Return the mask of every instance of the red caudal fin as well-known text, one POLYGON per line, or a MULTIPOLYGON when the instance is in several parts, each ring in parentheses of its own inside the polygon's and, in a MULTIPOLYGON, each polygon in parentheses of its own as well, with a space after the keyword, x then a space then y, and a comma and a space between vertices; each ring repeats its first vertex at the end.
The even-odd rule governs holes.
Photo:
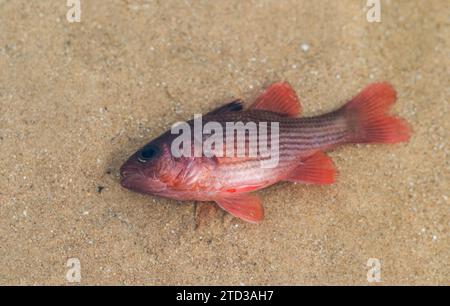
POLYGON ((253 103, 250 107, 250 109, 255 109, 269 111, 277 113, 281 115, 294 117, 300 115, 301 111, 301 106, 298 98, 295 92, 292 88, 289 83, 285 82, 279 82, 273 84, 266 89, 264 91, 253 103))
POLYGON ((355 97, 340 109, 344 112, 349 124, 352 135, 350 141, 356 143, 397 143, 409 140, 411 133, 410 129, 404 120, 387 114, 389 107, 396 101, 396 92, 390 84, 386 83, 374 83, 367 87, 355 97))
POLYGON ((324 153, 319 151, 313 155, 302 161, 300 165, 295 168, 288 176, 285 180, 287 181, 294 182, 309 184, 317 184, 321 185, 334 183, 335 179, 336 173, 332 160, 324 153))
POLYGON ((252 223, 258 223, 263 220, 264 216, 264 210, 260 199, 256 196, 248 194, 240 194, 236 195, 228 196, 215 199, 216 203, 223 209, 228 212, 232 215, 245 221, 252 223))

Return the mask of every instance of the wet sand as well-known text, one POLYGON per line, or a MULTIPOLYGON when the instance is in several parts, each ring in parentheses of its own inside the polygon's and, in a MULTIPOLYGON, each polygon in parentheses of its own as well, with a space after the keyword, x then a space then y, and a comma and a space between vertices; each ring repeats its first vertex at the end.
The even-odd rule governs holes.
POLYGON ((65 1, 0 1, 0 284, 66 284, 67 259, 78 258, 81 265, 81 284, 367 284, 368 258, 375 258, 381 261, 381 284, 450 284, 449 202, 450 76, 450 5, 448 1, 382 1, 381 23, 369 23, 366 19, 365 1, 155 1, 81 1, 81 23, 67 23, 65 1), (140 195, 123 189, 118 182, 118 169, 128 155, 179 120, 186 120, 234 98, 250 99, 263 86, 278 80, 288 80, 297 91, 307 117, 334 109, 371 82, 383 80, 391 82, 398 91, 398 102, 392 110, 409 121, 415 133, 409 143, 391 146, 346 146, 329 153, 339 171, 337 183, 331 186, 308 186, 283 183, 256 193, 264 199, 266 218, 259 226, 247 224, 215 209, 205 225, 195 229, 195 204, 140 195))

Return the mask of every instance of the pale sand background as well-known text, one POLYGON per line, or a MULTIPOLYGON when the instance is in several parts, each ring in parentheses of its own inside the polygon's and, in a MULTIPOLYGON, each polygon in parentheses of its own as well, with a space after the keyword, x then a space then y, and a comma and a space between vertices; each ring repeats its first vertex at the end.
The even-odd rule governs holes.
POLYGON ((372 25, 366 21, 364 0, 332 1, 103 1, 82 0, 82 23, 70 24, 65 20, 66 0, 40 1, 0 0, 0 204, 0 284, 66 284, 66 260, 76 256, 81 262, 83 284, 366 284, 367 260, 372 257, 382 260, 382 284, 450 284, 449 251, 449 191, 450 1, 383 1, 382 23, 372 25), (416 131, 410 143, 394 146, 343 147, 331 153, 340 174, 337 184, 327 187, 305 186, 283 183, 258 193, 265 201, 266 219, 260 226, 246 224, 218 210, 206 226, 194 230, 194 202, 183 203, 140 195, 122 189, 118 183, 118 168, 127 156, 176 121, 189 118, 195 113, 204 112, 234 97, 249 98, 264 85, 276 80, 288 80, 299 93, 307 116, 336 108, 370 82, 383 79, 392 82, 398 91, 399 99, 393 111, 405 117, 416 131), (301 51, 302 42, 310 45, 309 52, 301 51))

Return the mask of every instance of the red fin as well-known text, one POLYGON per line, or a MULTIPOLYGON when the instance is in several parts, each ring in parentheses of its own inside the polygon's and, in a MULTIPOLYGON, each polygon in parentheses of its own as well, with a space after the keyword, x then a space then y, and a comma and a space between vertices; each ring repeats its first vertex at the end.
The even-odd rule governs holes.
POLYGON ((324 153, 319 151, 313 155, 302 161, 300 165, 295 168, 285 180, 292 182, 298 182, 310 184, 330 184, 334 183, 335 179, 336 173, 332 160, 324 153))
POLYGON ((301 106, 298 98, 295 92, 290 85, 286 82, 279 82, 273 84, 266 89, 253 103, 249 109, 255 109, 269 111, 277 113, 282 115, 294 117, 299 115, 301 112, 301 106))
POLYGON ((228 212, 232 215, 245 221, 252 223, 259 223, 264 217, 264 210, 261 202, 259 198, 253 195, 247 194, 239 194, 220 198, 215 200, 218 205, 223 209, 228 212))
POLYGON ((388 109, 396 101, 396 92, 390 84, 386 83, 375 83, 367 87, 341 109, 346 112, 347 120, 348 118, 353 134, 352 142, 359 143, 394 143, 403 142, 409 140, 411 132, 405 121, 399 118, 387 114, 388 109))

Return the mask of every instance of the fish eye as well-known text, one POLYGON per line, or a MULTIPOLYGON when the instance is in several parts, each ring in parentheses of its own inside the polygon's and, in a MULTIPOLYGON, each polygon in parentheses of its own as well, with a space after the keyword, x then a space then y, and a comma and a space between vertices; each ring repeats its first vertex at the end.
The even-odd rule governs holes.
POLYGON ((141 163, 145 163, 146 162, 152 158, 158 153, 158 149, 156 146, 150 145, 151 146, 147 146, 142 149, 141 150, 138 155, 138 159, 141 163))

